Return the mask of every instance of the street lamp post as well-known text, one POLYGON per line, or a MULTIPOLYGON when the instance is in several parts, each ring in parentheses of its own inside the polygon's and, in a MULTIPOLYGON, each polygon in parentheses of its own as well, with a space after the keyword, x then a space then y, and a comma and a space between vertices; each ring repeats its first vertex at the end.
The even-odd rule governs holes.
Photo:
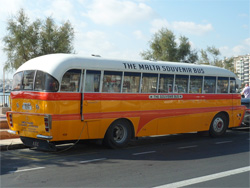
POLYGON ((3 67, 3 108, 5 105, 5 70, 3 67))

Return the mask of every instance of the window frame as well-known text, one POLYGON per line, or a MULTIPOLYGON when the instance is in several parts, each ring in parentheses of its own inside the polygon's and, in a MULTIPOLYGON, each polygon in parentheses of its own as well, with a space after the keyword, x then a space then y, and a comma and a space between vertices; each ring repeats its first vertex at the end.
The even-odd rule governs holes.
POLYGON ((60 92, 71 93, 77 93, 81 92, 82 82, 81 84, 82 80, 82 77, 84 73, 83 74, 84 70, 82 69, 73 68, 68 70, 63 74, 63 75, 61 79, 60 88, 59 92, 60 90, 60 92), (61 90, 62 88, 63 79, 66 73, 70 72, 68 71, 80 71, 80 75, 79 79, 78 83, 79 81, 78 86, 78 91, 63 91, 61 90))
POLYGON ((158 82, 158 74, 156 73, 142 73, 141 76, 142 76, 141 79, 141 93, 157 93, 157 84, 158 86, 157 80, 158 82), (142 91, 143 87, 143 83, 144 85, 143 80, 144 77, 156 78, 156 86, 155 90, 156 90, 155 92, 144 92, 142 91))
POLYGON ((123 72, 122 82, 122 86, 121 90, 122 88, 122 93, 140 93, 141 83, 141 77, 142 73, 140 72, 129 72, 125 71, 127 72, 123 72), (125 75, 126 76, 132 76, 139 77, 139 84, 137 89, 139 89, 137 91, 139 92, 123 92, 124 86, 125 75))
MULTIPOLYGON (((121 93, 123 84, 122 82, 123 78, 122 79, 123 73, 122 71, 109 71, 105 70, 103 71, 102 84, 101 83, 102 87, 100 91, 102 92, 100 93, 121 93), (106 75, 109 76, 107 75, 112 76, 120 76, 120 87, 118 87, 119 91, 120 92, 113 91, 115 92, 111 92, 107 91, 108 92, 103 91, 104 85, 104 79, 106 75)), ((110 89, 109 87, 108 90, 110 89)))
POLYGON ((189 93, 189 87, 188 89, 189 83, 189 75, 175 75, 174 88, 174 93, 187 94, 189 93), (182 92, 180 93, 178 88, 178 91, 176 91, 176 80, 179 78, 187 78, 187 81, 186 92, 182 92))
MULTIPOLYGON (((157 93, 174 93, 174 87, 175 75, 171 74, 159 74, 158 79, 158 88, 157 93), (173 79, 172 82, 172 92, 168 92, 170 91, 166 92, 160 92, 159 89, 160 91, 161 78, 172 78, 173 79)), ((167 88, 168 90, 170 89, 168 88, 167 88)))
POLYGON ((102 83, 103 75, 103 71, 99 70, 86 69, 85 74, 87 76, 84 76, 85 80, 84 78, 84 89, 83 91, 87 93, 101 93, 102 89, 102 83), (87 77, 88 73, 95 73, 100 74, 99 81, 99 91, 86 91, 87 77))

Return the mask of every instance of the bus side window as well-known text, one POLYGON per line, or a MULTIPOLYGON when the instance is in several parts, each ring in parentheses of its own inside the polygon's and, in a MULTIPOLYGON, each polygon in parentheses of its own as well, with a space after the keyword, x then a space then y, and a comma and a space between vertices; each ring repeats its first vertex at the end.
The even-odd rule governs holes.
POLYGON ((226 77, 218 77, 217 84, 217 93, 228 93, 228 87, 229 83, 228 85, 229 79, 226 77))
POLYGON ((81 71, 80 69, 70 69, 72 70, 68 70, 63 76, 61 84, 61 87, 60 91, 65 92, 79 92, 80 85, 81 71))
POLYGON ((189 93, 202 93, 202 87, 203 77, 201 76, 190 76, 190 84, 189 93))
POLYGON ((122 72, 108 71, 104 71, 103 81, 102 92, 106 92, 113 93, 121 92, 121 86, 122 72))
POLYGON ((236 82, 235 78, 230 78, 230 93, 236 93, 236 82))
POLYGON ((140 82, 141 74, 142 73, 135 73, 129 72, 125 72, 124 74, 123 89, 123 93, 139 93, 140 82))
POLYGON ((184 75, 176 75, 175 84, 175 92, 178 93, 187 93, 188 91, 188 77, 190 76, 184 75))
POLYGON ((85 92, 100 92, 100 83, 101 71, 89 70, 87 70, 86 75, 86 79, 85 84, 86 82, 85 88, 85 92))
POLYGON ((160 77, 158 93, 173 93, 173 89, 174 75, 171 75, 161 74, 160 77))
POLYGON ((37 71, 35 81, 35 86, 34 90, 37 91, 42 91, 53 92, 57 92, 59 88, 59 84, 57 80, 55 78, 48 74, 41 71, 37 71))
POLYGON ((206 76, 204 82, 204 93, 215 93, 216 83, 216 77, 212 77, 206 76))
POLYGON ((143 73, 142 84, 142 93, 156 93, 157 83, 158 76, 157 74, 143 73))

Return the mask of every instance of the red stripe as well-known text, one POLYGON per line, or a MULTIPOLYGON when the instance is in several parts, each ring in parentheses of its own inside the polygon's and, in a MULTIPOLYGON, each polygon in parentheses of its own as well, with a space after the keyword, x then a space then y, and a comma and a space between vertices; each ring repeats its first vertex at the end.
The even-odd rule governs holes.
POLYGON ((15 92, 11 92, 11 99, 27 99, 44 100, 76 100, 80 100, 81 98, 81 94, 79 93, 56 93, 40 92, 22 91, 13 91, 15 92))
MULTIPOLYGON (((84 100, 209 100, 230 99, 239 99, 241 98, 240 94, 134 94, 114 93, 84 93, 84 100), (164 98, 150 98, 150 96, 159 96, 164 98), (174 97, 182 96, 184 98, 174 98, 174 97), (172 96, 173 98, 166 98, 172 96)), ((59 100, 81 100, 81 93, 50 93, 40 92, 20 91, 14 91, 16 92, 11 92, 11 98, 14 99, 26 99, 45 100, 49 100, 47 101, 54 100, 52 101, 59 100)))
POLYGON ((56 115, 52 115, 52 120, 54 121, 58 121, 73 120, 81 120, 81 115, 79 114, 60 114, 62 115, 54 114, 56 115))

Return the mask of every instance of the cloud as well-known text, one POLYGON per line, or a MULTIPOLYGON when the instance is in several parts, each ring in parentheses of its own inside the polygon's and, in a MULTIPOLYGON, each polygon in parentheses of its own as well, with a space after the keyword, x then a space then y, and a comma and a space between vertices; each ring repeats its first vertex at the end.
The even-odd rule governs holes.
POLYGON ((133 32, 133 35, 137 38, 135 39, 142 40, 146 40, 147 38, 143 35, 142 31, 138 30, 137 30, 133 32))
POLYGON ((227 57, 239 56, 240 55, 250 54, 250 38, 248 38, 244 40, 241 43, 241 44, 235 46, 230 48, 231 47, 225 46, 219 48, 219 49, 222 55, 222 56, 227 57))
POLYGON ((150 30, 151 33, 154 33, 158 31, 162 28, 169 28, 170 26, 170 25, 166 19, 154 19, 151 23, 152 26, 150 30))
POLYGON ((89 7, 87 12, 86 13, 82 13, 82 15, 87 17, 91 19, 94 23, 99 24, 107 25, 124 24, 128 24, 132 22, 132 23, 143 20, 146 20, 152 17, 153 13, 153 11, 150 7, 143 3, 137 3, 130 1, 107 0, 106 0, 95 0, 89 7))
POLYGON ((77 52, 77 53, 86 55, 97 54, 102 56, 104 54, 112 49, 113 49, 113 44, 109 42, 107 35, 103 32, 102 31, 94 30, 95 31, 90 31, 83 33, 76 33, 76 37, 77 39, 75 42, 75 48, 77 52))
POLYGON ((201 25, 203 24, 197 24, 193 22, 173 22, 171 25, 171 26, 173 29, 182 33, 186 33, 194 35, 198 35, 199 36, 203 35, 208 32, 213 30, 213 28, 211 24, 201 25))
POLYGON ((250 38, 248 38, 244 40, 243 43, 245 45, 249 46, 250 48, 250 38))
POLYGON ((92 54, 99 55, 102 57, 110 58, 127 59, 141 59, 140 55, 139 54, 141 49, 136 50, 133 48, 124 48, 119 44, 121 43, 114 43, 109 40, 111 40, 107 33, 97 30, 92 30, 92 31, 77 33, 76 34, 77 41, 76 39, 75 43, 75 49, 77 54, 86 55, 84 56, 89 56, 92 54))
POLYGON ((160 29, 164 27, 169 29, 172 30, 177 31, 181 33, 189 34, 199 36, 203 35, 213 30, 212 24, 198 24, 193 22, 175 21, 170 23, 165 19, 154 19, 151 24, 152 26, 150 30, 153 33, 157 32, 160 29))
POLYGON ((50 9, 48 9, 45 11, 45 15, 48 16, 52 16, 52 18, 54 18, 58 21, 62 21, 71 20, 69 21, 74 22, 75 18, 73 12, 74 14, 74 7, 72 3, 72 1, 66 0, 53 0, 50 5, 50 9))
POLYGON ((24 7, 25 1, 23 0, 14 0, 16 1, 10 0, 0 0, 1 5, 0 8, 1 16, 1 20, 4 19, 5 21, 7 15, 8 16, 12 16, 10 15, 15 14, 22 6, 24 9, 25 5, 24 7))

